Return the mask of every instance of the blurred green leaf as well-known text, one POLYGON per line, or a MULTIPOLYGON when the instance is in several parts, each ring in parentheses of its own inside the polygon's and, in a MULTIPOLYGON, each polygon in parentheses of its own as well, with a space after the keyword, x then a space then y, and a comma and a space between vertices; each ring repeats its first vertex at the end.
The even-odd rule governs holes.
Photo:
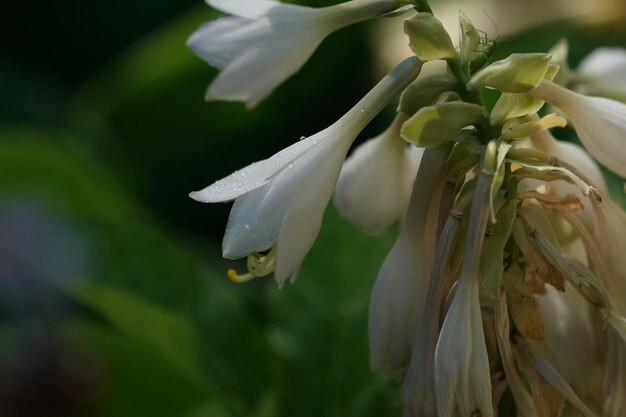
POLYGON ((166 357, 183 372, 194 377, 198 377, 198 362, 197 339, 195 331, 191 325, 181 317, 117 289, 89 283, 81 285, 72 292, 76 298, 99 313, 116 328, 128 337, 149 347, 161 353, 166 357))
POLYGON ((72 148, 67 145, 67 134, 59 131, 49 130, 30 126, 6 125, 0 127, 0 186, 3 190, 3 197, 41 197, 46 199, 54 206, 77 213, 93 215, 107 219, 120 218, 137 211, 138 206, 134 198, 111 180, 110 176, 91 156, 85 149, 72 148))

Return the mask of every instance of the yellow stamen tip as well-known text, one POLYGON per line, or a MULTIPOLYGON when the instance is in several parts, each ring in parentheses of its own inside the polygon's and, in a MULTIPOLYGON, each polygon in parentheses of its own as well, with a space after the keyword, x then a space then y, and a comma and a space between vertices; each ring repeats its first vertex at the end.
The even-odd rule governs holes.
POLYGON ((255 276, 249 273, 241 275, 237 274, 236 270, 230 268, 227 272, 227 277, 232 281, 238 283, 242 283, 247 282, 255 278, 255 276))

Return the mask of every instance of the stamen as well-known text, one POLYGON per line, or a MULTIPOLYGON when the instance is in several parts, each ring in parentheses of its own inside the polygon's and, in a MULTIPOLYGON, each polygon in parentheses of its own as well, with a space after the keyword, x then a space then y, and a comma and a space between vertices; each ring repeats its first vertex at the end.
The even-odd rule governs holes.
POLYGON ((227 277, 232 281, 236 283, 244 283, 249 281, 255 278, 255 276, 250 273, 245 274, 241 275, 237 274, 236 270, 234 269, 229 269, 227 272, 227 277))
POLYGON ((234 269, 230 269, 227 271, 227 275, 230 280, 237 283, 245 283, 257 277, 264 277, 274 272, 275 266, 276 245, 273 246, 264 247, 259 250, 248 255, 247 260, 247 265, 248 273, 239 275, 234 269))

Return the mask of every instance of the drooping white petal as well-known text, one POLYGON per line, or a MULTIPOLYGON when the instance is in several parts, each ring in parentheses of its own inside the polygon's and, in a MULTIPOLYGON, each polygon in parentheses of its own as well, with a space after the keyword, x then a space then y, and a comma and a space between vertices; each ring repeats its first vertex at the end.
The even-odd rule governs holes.
POLYGON ((279 10, 293 11, 294 13, 305 12, 311 8, 306 7, 282 3, 276 0, 206 0, 208 5, 225 13, 249 19, 259 18, 270 14, 279 10))
POLYGON ((197 30, 188 41, 189 47, 204 60, 222 70, 206 92, 206 99, 244 100, 249 108, 253 107, 281 83, 300 69, 325 37, 330 33, 348 25, 393 11, 406 4, 397 0, 354 0, 323 8, 313 8, 283 3, 271 0, 208 0, 209 5, 237 17, 220 18, 197 30))
POLYGON ((340 172, 341 165, 351 144, 362 129, 397 95, 419 74, 421 63, 415 58, 409 58, 400 64, 382 80, 353 108, 334 124, 317 134, 294 144, 270 158, 250 165, 190 196, 200 201, 209 202, 227 201, 236 198, 229 220, 223 244, 223 255, 228 258, 238 258, 263 249, 270 244, 276 244, 275 279, 281 286, 288 277, 295 277, 305 256, 317 235, 325 208, 330 198, 340 172))
POLYGON ((186 45, 198 56, 212 66, 223 69, 239 56, 251 47, 250 38, 261 40, 268 37, 271 33, 270 22, 266 19, 254 20, 232 16, 226 16, 208 22, 195 31, 187 40, 186 45))
POLYGON ((598 160, 608 168, 622 177, 626 177, 626 105, 613 100, 599 97, 591 97, 578 94, 544 79, 538 87, 529 93, 546 101, 560 109, 573 123, 580 139, 587 150, 598 160))
POLYGON ((234 199, 264 185, 278 172, 289 166, 295 160, 305 154, 313 147, 337 135, 336 124, 311 136, 293 144, 265 160, 253 163, 235 172, 200 191, 192 192, 189 196, 198 201, 207 203, 226 202, 234 199))
POLYGON ((615 47, 602 47, 595 50, 581 61, 576 73, 576 80, 578 83, 577 90, 582 93, 586 94, 603 96, 622 101, 626 100, 626 49, 615 47))
POLYGON ((365 142, 355 149, 343 166, 336 188, 334 202, 340 214, 358 226, 372 233, 381 232, 392 223, 401 219, 408 204, 413 183, 419 164, 423 150, 408 145, 400 138, 399 130, 406 116, 398 114, 388 129, 380 135, 365 142))
POLYGON ((429 200, 427 196, 431 195, 436 185, 432 179, 443 163, 443 154, 441 150, 431 149, 426 151, 415 182, 408 209, 402 222, 397 240, 382 265, 372 292, 369 308, 368 328, 370 352, 370 367, 374 370, 395 370, 400 369, 407 364, 411 348, 411 343, 419 326, 428 284, 428 276, 429 272, 426 268, 426 249, 424 235, 428 216, 429 200))
POLYGON ((304 31, 285 34, 269 43, 258 44, 246 50, 228 65, 214 80, 208 89, 205 98, 209 100, 216 99, 234 101, 246 101, 246 108, 252 108, 269 95, 275 87, 283 82, 290 76, 299 71, 324 38, 325 34, 314 31, 304 31))
MULTIPOLYGON (((295 278, 300 268, 300 264, 311 247, 319 231, 323 218, 324 211, 330 199, 342 165, 351 142, 344 143, 333 147, 328 146, 321 150, 316 156, 321 161, 308 163, 310 168, 300 170, 297 175, 302 178, 302 182, 307 182, 307 186, 298 190, 293 195, 281 226, 278 241, 275 276, 276 281, 281 284, 289 277, 295 278)), ((276 179, 276 187, 281 187, 281 182, 294 181, 298 178, 286 178, 282 181, 279 175, 276 179)))

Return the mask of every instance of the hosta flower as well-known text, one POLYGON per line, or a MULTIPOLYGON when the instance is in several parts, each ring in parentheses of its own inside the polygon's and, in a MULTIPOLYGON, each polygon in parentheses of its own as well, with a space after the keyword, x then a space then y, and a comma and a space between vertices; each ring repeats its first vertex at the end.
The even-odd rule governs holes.
POLYGON ((585 94, 596 95, 608 97, 621 101, 626 101, 626 49, 615 47, 611 48, 607 47, 603 47, 595 50, 584 59, 581 62, 577 70, 575 79, 578 91, 585 94))
POLYGON ((374 370, 399 370, 407 364, 411 348, 411 343, 420 322, 427 290, 429 275, 425 234, 427 223, 430 200, 423 196, 434 194, 436 184, 433 178, 443 165, 443 153, 438 151, 428 150, 423 159, 413 190, 409 206, 401 225, 399 234, 394 245, 382 265, 372 292, 369 308, 369 323, 370 367, 374 370))
POLYGON ((271 93, 275 88, 300 69, 327 35, 345 26, 393 11, 407 3, 402 0, 355 0, 324 8, 313 8, 283 3, 273 0, 207 0, 209 5, 232 16, 219 18, 206 24, 191 35, 186 43, 195 53, 209 64, 222 70, 207 90, 206 99, 245 101, 249 108, 253 107, 271 93))
POLYGON ((423 151, 405 142, 400 136, 400 127, 407 117, 400 112, 396 117, 389 128, 377 137, 370 139, 356 148, 344 164, 337 185, 334 201, 340 214, 358 226, 372 233, 381 232, 392 223, 401 219, 408 204, 413 183, 423 151))
POLYGON ((312 245, 319 230, 325 208, 331 196, 348 149, 361 130, 404 88, 418 75, 422 63, 415 58, 409 58, 399 65, 370 91, 359 103, 334 124, 322 131, 292 145, 268 159, 252 164, 200 191, 192 193, 191 197, 202 202, 222 202, 236 199, 230 215, 223 243, 223 257, 234 259, 249 255, 272 262, 271 268, 262 262, 263 276, 274 270, 276 281, 281 285, 290 277, 295 280, 304 257, 312 245))
POLYGON ((534 96, 546 101, 558 108, 571 120, 581 141, 587 150, 598 160, 608 168, 622 177, 626 177, 626 105, 607 98, 585 96, 574 92, 544 79, 539 86, 530 92, 534 96))

